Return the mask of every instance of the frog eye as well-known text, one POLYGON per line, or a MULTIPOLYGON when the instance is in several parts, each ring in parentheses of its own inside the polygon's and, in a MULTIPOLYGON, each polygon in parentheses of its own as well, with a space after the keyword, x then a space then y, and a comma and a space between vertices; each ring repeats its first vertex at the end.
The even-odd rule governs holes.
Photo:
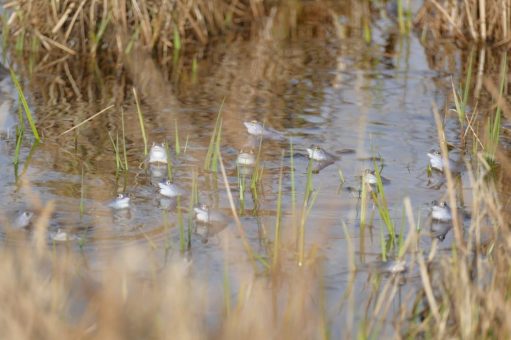
POLYGON ((117 199, 121 199, 125 197, 124 196, 122 193, 120 193, 117 195, 117 199))
POLYGON ((28 218, 29 216, 30 218, 31 213, 25 211, 23 214, 24 216, 28 218))

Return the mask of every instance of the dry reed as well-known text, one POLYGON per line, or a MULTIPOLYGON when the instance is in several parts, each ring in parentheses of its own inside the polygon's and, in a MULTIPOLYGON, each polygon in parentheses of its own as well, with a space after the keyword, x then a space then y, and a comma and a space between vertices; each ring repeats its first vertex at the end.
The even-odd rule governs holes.
POLYGON ((416 17, 415 24, 435 40, 438 41, 445 37, 453 38, 459 43, 465 46, 469 46, 473 42, 483 42, 491 44, 494 47, 505 46, 509 47, 511 43, 511 37, 510 33, 511 23, 511 1, 507 0, 467 0, 461 1, 439 0, 425 0, 423 5, 416 17))

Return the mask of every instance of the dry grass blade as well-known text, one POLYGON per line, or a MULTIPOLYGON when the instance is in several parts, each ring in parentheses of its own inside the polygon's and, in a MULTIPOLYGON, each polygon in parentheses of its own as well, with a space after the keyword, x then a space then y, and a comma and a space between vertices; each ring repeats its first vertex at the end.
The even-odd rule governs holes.
POLYGON ((496 0, 492 1, 478 0, 465 0, 461 1, 439 0, 425 0, 416 18, 416 24, 421 28, 433 33, 435 39, 447 36, 462 42, 466 46, 470 46, 469 41, 489 42, 501 46, 511 43, 509 36, 509 10, 511 3, 507 0, 496 0))
POLYGON ((507 119, 511 120, 511 106, 508 102, 504 96, 501 96, 497 87, 493 80, 486 78, 485 77, 484 82, 485 87, 487 90, 497 102, 497 104, 502 110, 507 119))
MULTIPOLYGON (((236 225, 238 231, 244 247, 247 254, 252 261, 256 260, 257 257, 249 243, 246 237, 246 235, 238 215, 236 209, 236 208, 232 194, 223 162, 222 156, 220 152, 219 157, 219 162, 223 180, 226 190, 232 215, 234 218, 236 225)), ((269 264, 262 262, 267 266, 269 264)))
POLYGON ((63 132, 59 135, 59 137, 68 133, 72 131, 95 118, 101 114, 105 112, 114 107, 114 105, 110 105, 92 116, 88 118, 80 123, 69 129, 63 132))
POLYGON ((453 227, 456 240, 456 245, 460 250, 465 251, 466 249, 463 239, 462 232, 462 227, 459 216, 458 212, 455 187, 454 185, 454 181, 450 167, 448 156, 448 152, 444 129, 440 119, 440 115, 437 108, 434 102, 432 104, 432 108, 436 124, 438 135, 439 143, 442 155, 444 167, 444 171, 447 181, 447 190, 448 194, 449 202, 452 212, 453 227))
POLYGON ((69 54, 73 55, 73 56, 77 54, 76 51, 75 51, 68 47, 52 39, 45 36, 38 31, 36 29, 35 33, 39 39, 56 47, 64 51, 69 54))

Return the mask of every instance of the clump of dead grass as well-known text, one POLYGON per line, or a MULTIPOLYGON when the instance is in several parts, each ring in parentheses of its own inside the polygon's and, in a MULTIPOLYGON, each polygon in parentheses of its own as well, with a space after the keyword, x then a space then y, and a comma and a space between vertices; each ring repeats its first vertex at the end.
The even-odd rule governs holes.
POLYGON ((504 46, 509 46, 511 43, 511 37, 510 33, 511 25, 511 1, 507 0, 492 0, 494 1, 478 0, 452 1, 448 0, 426 0, 416 16, 415 23, 424 33, 430 34, 433 40, 439 41, 443 38, 453 38, 462 45, 468 46, 473 42, 483 42, 492 44, 493 47, 504 46))

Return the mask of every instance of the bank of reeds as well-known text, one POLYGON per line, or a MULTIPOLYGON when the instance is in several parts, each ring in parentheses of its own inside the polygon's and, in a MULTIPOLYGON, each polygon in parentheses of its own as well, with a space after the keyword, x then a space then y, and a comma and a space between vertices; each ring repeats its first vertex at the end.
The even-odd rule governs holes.
POLYGON ((428 36, 434 40, 438 41, 444 38, 452 38, 462 45, 469 46, 474 42, 483 42, 491 44, 493 47, 504 46, 510 46, 511 42, 511 0, 469 0, 461 1, 439 0, 425 0, 423 5, 416 17, 415 24, 428 36))
POLYGON ((244 0, 240 1, 221 0, 135 1, 116 0, 94 1, 17 0, 5 4, 2 20, 4 54, 8 51, 23 77, 31 76, 33 82, 40 81, 45 90, 43 94, 45 101, 52 99, 83 99, 93 101, 97 98, 112 97, 122 97, 127 88, 124 83, 133 83, 134 74, 125 79, 123 72, 138 72, 140 67, 149 72, 151 68, 148 64, 154 61, 155 67, 163 74, 174 66, 182 67, 178 57, 186 51, 206 44, 215 37, 228 32, 247 32, 267 14, 267 1, 244 0))
POLYGON ((265 1, 246 0, 240 1, 218 0, 137 1, 115 0, 96 1, 16 0, 5 5, 6 13, 4 20, 4 34, 10 36, 15 42, 16 50, 21 53, 32 52, 42 49, 53 57, 58 56, 65 58, 79 54, 85 54, 94 59, 102 51, 108 51, 118 57, 132 48, 135 43, 163 58, 172 56, 173 51, 184 48, 189 44, 197 42, 204 44, 214 36, 233 28, 242 28, 250 25, 259 18, 265 15, 265 1))

